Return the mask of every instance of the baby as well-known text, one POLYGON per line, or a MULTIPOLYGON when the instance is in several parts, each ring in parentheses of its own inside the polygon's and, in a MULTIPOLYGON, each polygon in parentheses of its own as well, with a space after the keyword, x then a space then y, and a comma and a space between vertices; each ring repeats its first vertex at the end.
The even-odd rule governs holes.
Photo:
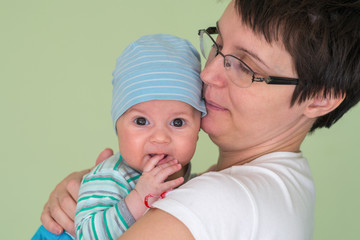
POLYGON ((195 48, 187 41, 171 35, 157 34, 142 37, 128 46, 118 59, 113 75, 113 99, 111 111, 114 129, 117 135, 120 152, 101 163, 84 177, 80 190, 75 221, 77 239, 116 239, 144 214, 148 207, 159 197, 164 197, 166 192, 178 186, 188 179, 190 174, 190 167, 189 163, 195 151, 199 133, 201 117, 206 114, 205 106, 201 97, 202 83, 199 76, 200 70, 200 58, 195 48))

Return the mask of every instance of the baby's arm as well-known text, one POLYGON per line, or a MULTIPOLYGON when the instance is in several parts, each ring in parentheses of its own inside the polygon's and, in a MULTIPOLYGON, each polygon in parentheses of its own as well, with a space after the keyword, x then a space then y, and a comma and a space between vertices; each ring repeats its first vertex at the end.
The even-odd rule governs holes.
MULTIPOLYGON (((134 223, 135 221, 128 210, 124 201, 125 197, 131 190, 131 184, 117 171, 112 169, 122 160, 118 159, 119 155, 114 155, 114 156, 100 164, 87 175, 84 178, 81 184, 78 202, 77 205, 75 219, 75 228, 77 239, 116 239, 134 223)), ((135 178, 140 174, 135 171, 129 174, 135 178)))
MULTIPOLYGON (((126 204, 131 213, 133 217, 137 220, 144 214, 147 209, 144 203, 145 197, 149 194, 155 195, 159 195, 176 187, 180 185, 184 182, 184 178, 180 177, 169 181, 164 181, 171 175, 179 171, 181 167, 177 160, 172 160, 166 163, 157 166, 157 164, 163 157, 163 155, 157 155, 150 159, 145 166, 142 175, 139 179, 134 189, 129 194, 125 199, 126 204)), ((152 198, 153 199, 149 199, 149 204, 153 203, 156 199, 152 198)))
MULTIPOLYGON (((143 174, 139 179, 135 189, 139 188, 140 195, 136 190, 131 191, 132 188, 127 180, 117 171, 112 170, 117 161, 113 161, 119 156, 116 154, 112 161, 109 159, 102 163, 84 178, 81 186, 75 219, 75 223, 77 239, 109 239, 111 238, 116 239, 134 223, 136 219, 140 218, 146 211, 143 200, 148 193, 156 194, 162 190, 166 191, 176 186, 177 182, 183 183, 181 179, 165 184, 171 188, 162 186, 158 188, 152 185, 158 183, 157 180, 163 181, 171 174, 177 171, 180 166, 174 162, 155 167, 156 163, 162 158, 156 157, 150 159, 143 174), (145 194, 144 189, 148 188, 149 192, 145 194), (148 186, 147 180, 153 183, 148 186), (101 172, 96 170, 101 168, 101 172), (146 171, 152 169, 151 171, 146 171)), ((135 170, 134 174, 140 175, 135 170)))

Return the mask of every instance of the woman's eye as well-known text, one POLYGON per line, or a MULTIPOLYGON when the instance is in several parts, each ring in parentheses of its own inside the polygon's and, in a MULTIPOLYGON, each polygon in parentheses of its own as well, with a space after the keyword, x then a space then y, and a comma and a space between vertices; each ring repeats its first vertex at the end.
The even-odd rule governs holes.
POLYGON ((247 75, 252 75, 253 73, 246 65, 239 61, 233 61, 234 64, 231 65, 233 65, 232 67, 237 71, 243 73, 247 75))
POLYGON ((185 123, 185 121, 184 120, 180 118, 175 118, 177 119, 172 120, 171 125, 177 127, 182 127, 185 123))
POLYGON ((140 125, 145 125, 149 124, 148 120, 146 118, 142 117, 139 117, 134 120, 135 124, 140 125))

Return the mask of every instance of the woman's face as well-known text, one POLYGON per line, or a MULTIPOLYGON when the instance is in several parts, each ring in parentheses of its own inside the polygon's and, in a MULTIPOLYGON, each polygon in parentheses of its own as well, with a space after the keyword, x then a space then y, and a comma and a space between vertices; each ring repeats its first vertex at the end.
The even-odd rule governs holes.
MULTIPOLYGON (((295 85, 268 85, 263 82, 254 82, 249 88, 241 88, 235 85, 229 77, 228 71, 224 67, 224 58, 219 54, 215 59, 207 63, 200 76, 205 83, 204 92, 208 114, 202 120, 202 129, 209 134, 210 138, 224 151, 230 151, 275 145, 279 142, 284 142, 302 128, 306 119, 303 115, 305 104, 296 104, 290 108, 290 103, 295 85)), ((266 75, 296 78, 297 76, 291 57, 280 42, 274 42, 270 44, 259 34, 255 35, 253 31, 242 23, 236 11, 232 1, 218 22, 220 34, 216 40, 223 54, 231 54, 241 59, 256 72, 266 75)))

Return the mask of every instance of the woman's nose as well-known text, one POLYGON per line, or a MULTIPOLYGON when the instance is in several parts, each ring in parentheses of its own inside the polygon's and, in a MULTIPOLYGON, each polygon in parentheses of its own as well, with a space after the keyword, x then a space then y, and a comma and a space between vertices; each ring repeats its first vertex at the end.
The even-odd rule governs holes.
POLYGON ((226 83, 226 71, 224 67, 224 60, 223 58, 220 54, 214 58, 211 62, 207 62, 205 66, 200 75, 201 78, 203 82, 207 85, 221 87, 225 85, 226 83))

